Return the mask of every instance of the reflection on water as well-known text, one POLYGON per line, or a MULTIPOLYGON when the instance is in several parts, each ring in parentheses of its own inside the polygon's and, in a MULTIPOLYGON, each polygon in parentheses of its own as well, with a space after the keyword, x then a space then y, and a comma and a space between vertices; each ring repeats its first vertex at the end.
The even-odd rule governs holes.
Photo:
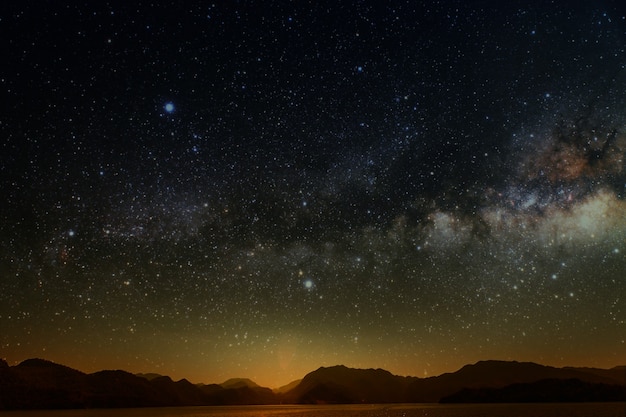
POLYGON ((131 409, 79 410, 39 411, 17 411, 0 413, 4 417, 103 417, 107 416, 124 417, 626 417, 626 403, 585 403, 579 404, 569 403, 567 404, 482 404, 470 405, 410 404, 306 406, 295 405, 275 406, 248 406, 202 407, 153 408, 131 409))

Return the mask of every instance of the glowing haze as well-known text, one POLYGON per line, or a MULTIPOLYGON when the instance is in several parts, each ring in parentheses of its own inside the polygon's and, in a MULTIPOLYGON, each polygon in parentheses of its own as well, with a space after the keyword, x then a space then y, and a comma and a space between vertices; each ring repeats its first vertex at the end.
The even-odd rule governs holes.
POLYGON ((206 384, 244 376, 264 386, 279 387, 323 365, 383 368, 400 375, 437 375, 483 359, 524 360, 550 365, 611 367, 626 364, 626 53, 626 19, 615 2, 543 3, 532 7, 494 2, 359 2, 353 5, 266 2, 255 4, 190 2, 179 4, 8 5, 0 23, 8 45, 0 75, 6 105, 0 121, 0 305, 0 355, 12 363, 38 356, 88 372, 111 368, 164 374, 206 384))

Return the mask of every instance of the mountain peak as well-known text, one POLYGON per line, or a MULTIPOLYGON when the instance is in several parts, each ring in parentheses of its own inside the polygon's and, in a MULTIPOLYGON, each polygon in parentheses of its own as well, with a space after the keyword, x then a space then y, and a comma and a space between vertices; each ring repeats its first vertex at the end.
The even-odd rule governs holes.
POLYGON ((25 360, 18 364, 15 368, 24 372, 35 372, 58 373, 63 373, 80 375, 84 375, 84 373, 64 365, 58 364, 54 362, 37 358, 25 360))
POLYGON ((246 387, 253 388, 261 387, 253 381, 247 378, 232 378, 220 384, 224 388, 228 389, 246 387))
POLYGON ((23 361, 16 366, 21 367, 37 367, 41 368, 46 367, 65 367, 67 366, 57 364, 57 363, 47 360, 38 358, 30 358, 32 359, 27 359, 23 361))

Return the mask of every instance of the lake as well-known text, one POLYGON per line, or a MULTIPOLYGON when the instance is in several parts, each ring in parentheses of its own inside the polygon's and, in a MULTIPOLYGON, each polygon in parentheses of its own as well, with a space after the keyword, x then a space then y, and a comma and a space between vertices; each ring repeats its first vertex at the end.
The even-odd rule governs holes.
POLYGON ((56 411, 20 411, 0 412, 1 417, 104 417, 108 416, 125 417, 626 417, 626 403, 552 403, 548 404, 458 404, 453 405, 429 404, 328 405, 240 406, 208 407, 145 408, 135 409, 60 410, 56 411))

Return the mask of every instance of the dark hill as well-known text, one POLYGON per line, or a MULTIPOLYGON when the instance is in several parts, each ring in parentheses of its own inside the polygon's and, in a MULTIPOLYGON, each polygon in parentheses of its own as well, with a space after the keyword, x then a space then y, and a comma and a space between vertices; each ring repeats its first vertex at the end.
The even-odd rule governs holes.
POLYGON ((343 366, 334 366, 326 368, 323 367, 306 375, 300 383, 293 389, 285 394, 285 402, 302 403, 379 403, 402 402, 406 399, 405 392, 408 384, 413 378, 396 376, 387 371, 380 369, 354 369, 343 366))
POLYGON ((136 373, 135 375, 149 380, 153 380, 157 378, 163 377, 163 375, 155 373, 136 373))
POLYGON ((191 383, 185 379, 175 382, 169 376, 161 376, 150 381, 152 386, 156 387, 160 392, 169 394, 168 402, 181 404, 182 405, 204 405, 208 402, 208 397, 198 386, 191 383))
POLYGON ((539 402, 613 402, 626 401, 626 388, 622 385, 612 385, 584 382, 577 379, 547 379, 531 383, 523 384, 514 384, 501 388, 464 389, 452 395, 442 398, 440 402, 445 403, 516 403, 539 402))
POLYGON ((256 388, 260 386, 253 381, 249 379, 245 378, 232 378, 220 384, 223 388, 229 389, 234 388, 240 388, 245 387, 256 388))
POLYGON ((291 403, 381 403, 404 402, 437 402, 442 398, 467 388, 501 388, 512 384, 533 383, 541 380, 552 379, 559 380, 574 379, 593 384, 615 384, 615 375, 608 370, 604 373, 599 370, 592 372, 577 368, 556 368, 525 362, 483 361, 472 365, 468 365, 455 372, 429 378, 401 377, 380 369, 352 369, 340 366, 319 369, 309 374, 294 388, 282 397, 284 402, 291 403))
POLYGON ((297 380, 290 382, 290 383, 275 389, 273 391, 278 394, 283 394, 288 392, 295 388, 302 380, 300 379, 301 380, 297 380))
POLYGON ((179 405, 179 403, 171 400, 171 396, 167 393, 145 379, 121 370, 113 371, 101 371, 85 376, 86 384, 80 392, 83 397, 83 406, 87 408, 121 408, 155 406, 179 405))
POLYGON ((587 368, 577 368, 567 367, 562 369, 574 370, 587 373, 596 375, 601 377, 605 379, 614 381, 613 383, 620 385, 626 385, 626 366, 619 366, 609 369, 587 368))
POLYGON ((6 368, 1 371, 3 375, 0 380, 4 382, 9 381, 7 385, 0 386, 0 403, 6 409, 17 409, 24 408, 43 409, 76 408, 82 406, 82 390, 87 384, 86 374, 65 366, 41 359, 28 359, 13 367, 6 368))
MULTIPOLYGON (((221 388, 217 390, 213 387, 208 404, 213 405, 266 405, 279 403, 279 401, 275 394, 269 388, 257 387, 250 387, 246 386, 235 388, 224 389, 222 386, 217 386, 221 388)), ((211 388, 206 388, 214 386, 205 386, 201 388, 206 392, 210 392, 211 388)))
POLYGON ((530 383, 545 379, 578 379, 584 382, 614 384, 613 379, 604 377, 593 373, 587 373, 574 368, 556 368, 528 362, 482 361, 472 365, 466 365, 458 371, 424 379, 417 379, 410 384, 407 402, 436 402, 443 397, 450 395, 464 388, 479 388, 486 387, 499 388, 518 383, 530 383))
POLYGON ((277 403, 276 397, 269 388, 246 386, 226 389, 218 385, 197 386, 184 379, 176 382, 165 376, 155 378, 151 380, 119 370, 113 371, 102 371, 91 374, 86 374, 62 365, 39 359, 30 359, 10 368, 3 360, 0 364, 0 410, 21 409, 122 408, 195 405, 237 405, 277 403))

